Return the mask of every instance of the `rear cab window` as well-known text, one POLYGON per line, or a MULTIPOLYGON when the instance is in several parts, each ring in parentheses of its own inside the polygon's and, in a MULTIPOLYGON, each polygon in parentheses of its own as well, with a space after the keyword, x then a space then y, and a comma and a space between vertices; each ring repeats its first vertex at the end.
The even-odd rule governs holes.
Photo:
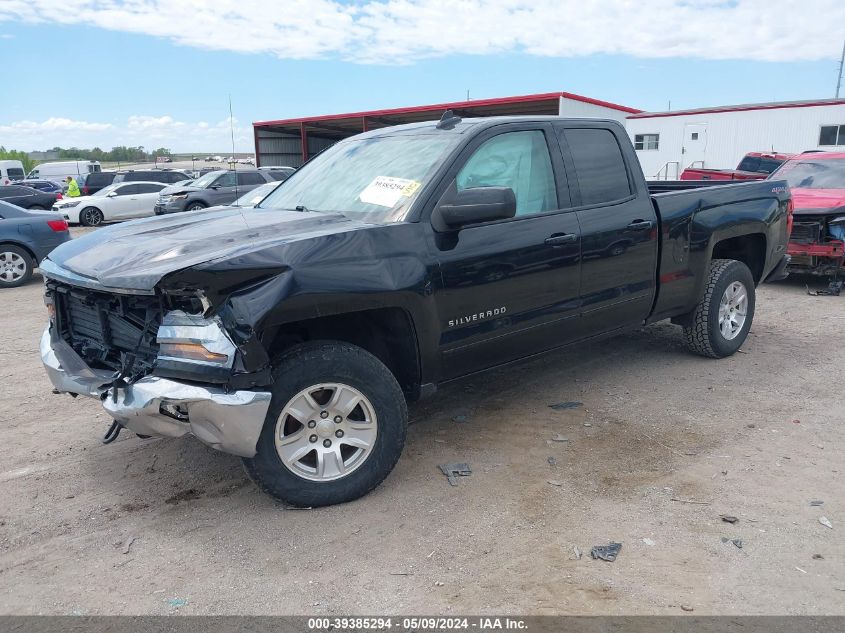
POLYGON ((582 206, 614 203, 629 198, 633 193, 633 189, 625 160, 618 139, 610 129, 600 128, 566 128, 563 133, 575 167, 575 175, 580 193, 582 206))

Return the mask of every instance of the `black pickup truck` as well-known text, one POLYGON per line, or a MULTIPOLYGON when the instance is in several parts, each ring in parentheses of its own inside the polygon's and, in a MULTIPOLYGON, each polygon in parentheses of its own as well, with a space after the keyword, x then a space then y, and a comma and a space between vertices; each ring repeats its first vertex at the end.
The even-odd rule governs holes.
POLYGON ((462 119, 447 113, 442 120, 380 129, 343 140, 308 162, 255 209, 228 208, 141 220, 101 229, 57 248, 42 265, 50 321, 41 341, 42 360, 57 391, 97 397, 117 425, 141 435, 178 436, 190 433, 212 447, 243 457, 248 473, 262 490, 293 505, 316 506, 348 501, 366 494, 387 476, 399 458, 406 437, 407 402, 434 394, 439 384, 557 348, 669 318, 683 328, 691 351, 714 358, 732 355, 745 340, 754 314, 756 285, 785 276, 789 190, 781 181, 758 181, 651 195, 625 130, 614 121, 533 117, 462 119))

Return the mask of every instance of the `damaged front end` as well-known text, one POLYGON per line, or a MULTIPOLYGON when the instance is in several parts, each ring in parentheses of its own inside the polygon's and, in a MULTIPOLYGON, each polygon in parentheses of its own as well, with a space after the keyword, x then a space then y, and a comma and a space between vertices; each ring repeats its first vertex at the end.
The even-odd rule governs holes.
POLYGON ((837 209, 835 213, 808 210, 796 211, 795 217, 788 245, 788 253, 791 257, 790 272, 810 274, 835 277, 845 271, 845 209, 837 209))
POLYGON ((63 270, 48 259, 43 264, 50 323, 41 340, 41 357, 56 391, 98 398, 114 421, 138 434, 178 437, 189 433, 216 449, 251 458, 270 403, 270 392, 242 387, 242 383, 252 386, 267 379, 268 371, 249 372, 244 369, 243 353, 227 331, 220 316, 211 314, 210 305, 201 293, 125 290, 101 287, 95 282, 63 270))

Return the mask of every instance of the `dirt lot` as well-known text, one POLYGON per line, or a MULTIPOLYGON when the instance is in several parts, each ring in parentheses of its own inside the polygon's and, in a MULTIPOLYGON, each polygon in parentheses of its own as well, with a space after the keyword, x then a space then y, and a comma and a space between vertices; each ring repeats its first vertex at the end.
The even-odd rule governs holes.
POLYGON ((45 318, 39 277, 24 288, 3 292, 0 301, 0 421, 4 438, 0 474, 0 612, 22 614, 339 614, 348 613, 681 614, 681 604, 700 614, 845 614, 845 501, 842 385, 845 378, 845 298, 806 297, 802 279, 760 289, 755 325, 742 353, 718 362, 688 355, 676 327, 662 323, 623 338, 574 349, 443 389, 436 399, 414 406, 407 447, 397 469, 377 491, 355 503, 319 510, 288 510, 254 490, 237 459, 214 451, 193 440, 142 440, 126 432, 110 447, 98 442, 109 421, 95 401, 52 395, 36 351, 45 318), (469 461, 474 473, 450 488, 437 463, 469 461), (590 546, 613 541, 624 543, 616 563, 590 560, 590 546), (555 411, 547 405, 563 401, 582 401, 581 409, 555 411), (720 514, 736 515, 737 524, 722 522, 720 514))

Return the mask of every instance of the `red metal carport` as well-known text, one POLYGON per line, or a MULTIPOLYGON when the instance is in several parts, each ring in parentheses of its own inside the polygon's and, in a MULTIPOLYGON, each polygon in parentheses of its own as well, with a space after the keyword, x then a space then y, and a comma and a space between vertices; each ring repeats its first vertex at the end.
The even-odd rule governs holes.
POLYGON ((637 109, 566 92, 547 93, 426 105, 400 108, 253 122, 257 166, 284 165, 298 167, 312 155, 342 139, 369 130, 400 124, 439 119, 443 112, 448 109, 463 117, 475 117, 521 115, 548 115, 587 116, 623 119, 629 114, 641 112, 637 109))

